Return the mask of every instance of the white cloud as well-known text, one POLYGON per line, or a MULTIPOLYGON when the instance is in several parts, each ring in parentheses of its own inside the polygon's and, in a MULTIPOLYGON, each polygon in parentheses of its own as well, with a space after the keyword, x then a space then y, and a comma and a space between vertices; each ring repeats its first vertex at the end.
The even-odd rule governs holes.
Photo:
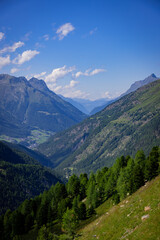
POLYGON ((11 52, 15 52, 17 48, 19 48, 23 46, 25 44, 23 42, 19 41, 20 42, 16 42, 11 46, 6 47, 0 50, 0 53, 11 52))
POLYGON ((113 99, 118 97, 123 93, 117 92, 111 93, 108 91, 106 91, 103 95, 102 97, 104 98, 113 99))
POLYGON ((10 71, 12 74, 18 72, 20 70, 17 68, 12 68, 10 71))
POLYGON ((94 69, 91 73, 90 71, 90 76, 96 75, 97 74, 101 72, 105 72, 107 70, 103 69, 94 69))
POLYGON ((35 74, 34 76, 35 78, 39 78, 47 74, 45 73, 47 72, 43 72, 39 74, 35 74))
POLYGON ((88 98, 89 94, 86 93, 81 91, 82 90, 77 90, 73 91, 72 89, 68 89, 68 90, 64 92, 62 91, 63 92, 59 93, 65 97, 72 98, 84 98, 84 99, 88 98))
POLYGON ((45 81, 48 83, 52 83, 57 81, 57 79, 62 78, 68 74, 68 73, 72 72, 75 68, 76 67, 71 67, 67 68, 64 64, 64 66, 60 68, 53 69, 52 73, 47 76, 46 75, 45 81))
POLYGON ((67 23, 61 26, 57 29, 56 33, 58 36, 59 40, 61 40, 76 28, 70 23, 67 23))
POLYGON ((0 55, 0 69, 6 65, 7 65, 11 62, 10 57, 8 54, 6 57, 1 57, 0 55))
POLYGON ((5 34, 2 32, 0 32, 0 41, 4 38, 5 34))
POLYGON ((64 88, 73 88, 77 83, 78 85, 78 81, 72 80, 71 80, 68 86, 67 84, 64 88))
POLYGON ((54 88, 54 92, 58 92, 61 88, 62 90, 62 86, 58 86, 54 88))
POLYGON ((88 70, 87 70, 84 72, 82 72, 80 71, 75 74, 75 78, 77 78, 81 76, 92 76, 97 74, 101 72, 105 72, 107 70, 103 69, 95 69, 91 71, 90 70, 89 68, 88 70))
POLYGON ((14 64, 20 64, 18 65, 25 63, 23 62, 29 61, 38 54, 41 53, 35 50, 31 51, 33 50, 27 50, 25 51, 21 54, 18 55, 13 61, 14 64))
POLYGON ((104 95, 106 96, 104 97, 111 99, 112 98, 110 93, 107 91, 106 91, 104 95))
POLYGON ((49 36, 50 35, 46 34, 42 37, 45 41, 48 41, 49 40, 49 36))

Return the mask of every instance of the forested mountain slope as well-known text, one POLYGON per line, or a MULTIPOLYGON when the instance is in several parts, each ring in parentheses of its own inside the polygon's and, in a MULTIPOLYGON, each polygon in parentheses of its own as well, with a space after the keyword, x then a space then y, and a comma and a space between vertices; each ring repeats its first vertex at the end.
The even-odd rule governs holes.
POLYGON ((102 111, 85 120, 81 123, 67 130, 52 137, 46 142, 39 146, 38 150, 50 158, 59 171, 65 171, 68 175, 71 171, 76 173, 95 171, 99 168, 106 165, 110 167, 117 156, 128 154, 134 156, 134 155, 138 149, 142 148, 147 155, 152 147, 160 144, 160 79, 140 88, 136 91, 125 96, 107 107, 102 111))
POLYGON ((159 177, 152 183, 149 182, 160 174, 160 148, 155 146, 146 158, 142 149, 138 151, 134 159, 129 156, 126 157, 122 156, 116 159, 115 162, 111 168, 105 167, 89 175, 81 173, 79 177, 74 174, 71 176, 66 184, 58 183, 38 196, 29 200, 26 200, 14 211, 7 210, 5 214, 0 217, 0 240, 7 240, 17 239, 24 240, 37 240, 44 239, 67 240, 76 239, 82 236, 81 239, 92 239, 94 233, 94 238, 101 239, 120 239, 120 237, 127 237, 134 232, 142 235, 143 227, 145 227, 144 235, 143 239, 149 239, 145 237, 149 231, 156 240, 159 232, 159 195, 160 191, 159 184, 159 177), (150 223, 151 227, 142 223, 145 221, 150 223), (145 186, 136 193, 135 193, 141 186, 145 186), (119 201, 123 201, 118 205, 119 201), (92 221, 96 219, 96 223, 92 221))
POLYGON ((33 197, 39 194, 50 187, 51 185, 56 183, 59 179, 54 175, 54 173, 45 167, 42 166, 36 161, 25 153, 18 151, 14 151, 5 144, 0 141, 0 214, 4 213, 8 208, 12 210, 14 209, 22 202, 27 198, 33 197))

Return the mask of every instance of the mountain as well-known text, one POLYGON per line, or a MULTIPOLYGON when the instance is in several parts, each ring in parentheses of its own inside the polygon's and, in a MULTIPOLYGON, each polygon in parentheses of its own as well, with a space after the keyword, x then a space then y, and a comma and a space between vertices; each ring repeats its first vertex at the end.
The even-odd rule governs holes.
POLYGON ((68 240, 75 239, 93 239, 92 236, 97 239, 125 239, 131 236, 137 236, 137 239, 150 239, 158 239, 160 231, 159 225, 160 225, 159 203, 160 185, 159 169, 160 157, 160 148, 154 146, 148 156, 144 155, 143 150, 138 151, 134 159, 129 156, 125 157, 119 157, 111 168, 105 167, 89 175, 81 173, 79 177, 74 174, 71 176, 66 184, 58 183, 34 198, 24 201, 15 211, 7 210, 5 214, 0 217, 0 239, 3 240, 22 239, 20 240, 30 239, 34 240, 41 239, 64 239, 68 240), (143 238, 140 237, 143 231, 143 238), (151 233, 152 238, 147 234, 151 233))
POLYGON ((113 102, 126 95, 137 90, 139 88, 145 85, 154 81, 158 80, 158 79, 155 74, 152 74, 143 80, 137 81, 131 85, 131 87, 124 93, 119 97, 106 102, 106 103, 100 106, 94 108, 90 113, 90 115, 96 114, 96 113, 101 111, 102 110, 106 107, 113 102))
POLYGON ((131 87, 124 93, 119 97, 121 97, 135 91, 139 88, 154 81, 158 80, 158 79, 154 73, 152 74, 143 80, 137 81, 131 85, 131 87))
POLYGON ((41 165, 52 168, 53 167, 53 163, 51 162, 49 158, 48 158, 42 154, 38 152, 28 148, 22 145, 9 142, 2 141, 4 142, 2 143, 4 143, 10 148, 14 151, 18 152, 22 152, 26 154, 30 157, 38 161, 41 165))
POLYGON ((52 171, 47 168, 42 166, 35 160, 23 152, 14 150, 9 147, 4 143, 0 141, 0 187, 1 191, 0 204, 0 214, 4 213, 9 207, 12 211, 14 209, 21 203, 25 200, 33 197, 41 193, 52 185, 60 181, 55 175, 52 171))
POLYGON ((121 156, 122 154, 134 156, 138 149, 142 148, 147 155, 153 146, 160 145, 160 79, 140 88, 136 91, 125 96, 110 105, 100 112, 83 121, 83 122, 65 131, 52 136, 48 141, 38 147, 38 150, 50 158, 57 170, 65 172, 67 175, 73 172, 77 173, 94 171, 103 166, 111 166, 116 157, 121 156))
POLYGON ((37 141, 42 142, 50 135, 63 130, 83 120, 87 116, 81 112, 69 103, 65 101, 58 96, 53 92, 49 90, 44 81, 33 78, 28 81, 25 77, 16 77, 4 74, 0 74, 0 134, 2 139, 8 139, 3 136, 15 139, 24 144, 32 144, 37 141))
POLYGON ((62 99, 70 103, 77 108, 82 112, 88 115, 92 115, 92 111, 96 108, 103 106, 108 103, 110 103, 110 100, 106 98, 99 99, 95 100, 84 99, 78 98, 65 98, 64 96, 60 95, 59 95, 62 99))
POLYGON ((88 99, 74 98, 73 100, 79 103, 87 110, 88 114, 90 114, 93 109, 97 107, 101 106, 105 104, 110 100, 106 98, 105 98, 94 100, 93 101, 88 99))
POLYGON ((112 99, 114 100, 105 101, 107 102, 105 104, 94 108, 90 113, 90 115, 93 115, 97 113, 98 112, 99 112, 112 103, 116 101, 116 99, 112 99))
POLYGON ((82 112, 88 115, 89 113, 87 109, 83 106, 84 105, 75 100, 71 98, 67 98, 61 95, 59 95, 62 99, 68 102, 78 109, 82 112))

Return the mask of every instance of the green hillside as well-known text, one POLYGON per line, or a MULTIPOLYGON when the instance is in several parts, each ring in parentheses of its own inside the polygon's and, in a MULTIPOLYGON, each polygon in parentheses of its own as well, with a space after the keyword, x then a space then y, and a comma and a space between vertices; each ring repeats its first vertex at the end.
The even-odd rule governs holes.
POLYGON ((105 240, 116 240, 120 239, 131 240, 137 240, 141 239, 146 240, 160 240, 160 176, 150 182, 148 182, 135 193, 131 196, 128 197, 117 205, 113 206, 113 202, 110 200, 106 201, 103 205, 96 209, 97 215, 98 215, 96 219, 78 231, 79 236, 81 237, 75 238, 81 240, 90 240, 94 239, 105 240))
POLYGON ((158 186, 148 182, 156 178, 160 172, 160 148, 154 146, 148 157, 145 156, 142 150, 138 151, 134 160, 130 156, 117 158, 113 166, 110 168, 105 167, 98 171, 87 176, 87 174, 82 174, 78 177, 74 174, 71 176, 66 184, 58 183, 34 198, 25 201, 14 211, 7 210, 5 214, 0 217, 0 239, 5 240, 24 240, 28 239, 32 240, 42 240, 46 239, 51 240, 70 240, 78 237, 90 239, 108 233, 109 239, 117 239, 125 234, 130 234, 141 225, 142 217, 147 214, 147 220, 151 219, 153 224, 152 228, 153 236, 157 236, 157 231, 159 224, 159 215, 158 210, 160 202, 159 195, 159 178, 155 181, 158 186), (98 228, 97 233, 90 233, 98 228), (107 218, 107 227, 104 224, 107 218), (134 194, 139 189, 141 190, 134 194), (155 218, 158 221, 155 223, 155 218), (107 228, 107 232, 104 230, 107 228), (119 205, 114 205, 119 203, 119 205), (144 198, 143 196, 144 189, 144 198))
POLYGON ((56 183, 59 179, 54 175, 52 171, 47 168, 42 166, 35 160, 26 154, 22 152, 18 151, 14 151, 5 144, 0 141, 0 214, 4 213, 8 208, 14 210, 21 203, 27 198, 33 197, 39 194, 45 190, 50 188, 51 185, 56 183))
POLYGON ((67 175, 73 172, 77 173, 95 171, 101 167, 106 166, 111 166, 117 157, 123 155, 130 155, 134 157, 135 154, 138 149, 143 149, 146 155, 148 154, 152 147, 156 145, 160 145, 160 80, 156 81, 144 86, 136 91, 125 96, 107 107, 102 111, 78 124, 70 129, 52 136, 48 141, 38 147, 38 150, 50 158, 57 170, 61 171, 65 171, 67 175))

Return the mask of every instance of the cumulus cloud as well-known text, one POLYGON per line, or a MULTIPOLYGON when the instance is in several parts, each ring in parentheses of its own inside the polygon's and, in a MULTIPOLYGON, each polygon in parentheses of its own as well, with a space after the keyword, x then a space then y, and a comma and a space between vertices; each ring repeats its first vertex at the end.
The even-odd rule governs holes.
POLYGON ((72 89, 68 89, 68 90, 64 92, 64 91, 59 94, 63 95, 64 97, 73 98, 84 98, 84 99, 88 97, 90 95, 80 90, 75 90, 73 91, 72 89))
POLYGON ((117 92, 111 93, 108 91, 106 91, 103 95, 102 97, 104 98, 113 99, 118 97, 123 93, 117 92))
POLYGON ((6 65, 7 65, 11 62, 10 57, 8 54, 6 57, 1 57, 0 55, 0 69, 6 65))
POLYGON ((5 34, 2 32, 0 32, 0 41, 4 38, 5 34))
POLYGON ((19 41, 20 42, 16 42, 11 46, 6 47, 0 50, 0 53, 11 52, 15 52, 17 48, 19 48, 23 46, 25 44, 23 42, 19 41))
POLYGON ((19 69, 17 68, 13 68, 9 71, 13 74, 19 71, 19 69))
POLYGON ((60 40, 61 40, 76 28, 70 23, 67 23, 61 26, 57 29, 56 33, 59 39, 60 40))
POLYGON ((75 78, 77 78, 81 76, 92 76, 97 74, 101 72, 105 72, 107 70, 103 69, 95 69, 91 71, 89 68, 88 70, 87 70, 84 72, 82 72, 80 71, 75 74, 75 78))
POLYGON ((77 83, 78 85, 78 81, 72 80, 71 80, 69 84, 70 85, 66 85, 65 88, 73 88, 77 83))
POLYGON ((106 96, 104 97, 111 99, 113 97, 111 95, 107 90, 104 95, 106 96))
POLYGON ((62 89, 62 86, 58 86, 54 88, 54 92, 57 92, 62 89))
POLYGON ((14 64, 19 64, 20 65, 27 61, 29 61, 38 54, 41 53, 35 50, 31 51, 33 50, 27 50, 25 51, 21 54, 18 55, 13 61, 14 64))
POLYGON ((57 79, 63 78, 65 76, 69 73, 73 71, 75 68, 76 67, 71 67, 67 68, 64 64, 64 66, 60 68, 53 69, 52 73, 47 76, 46 76, 45 80, 46 82, 51 84, 52 83, 57 81, 57 79))
POLYGON ((46 72, 42 72, 39 74, 35 74, 34 77, 37 78, 44 77, 42 76, 46 75, 46 72))

